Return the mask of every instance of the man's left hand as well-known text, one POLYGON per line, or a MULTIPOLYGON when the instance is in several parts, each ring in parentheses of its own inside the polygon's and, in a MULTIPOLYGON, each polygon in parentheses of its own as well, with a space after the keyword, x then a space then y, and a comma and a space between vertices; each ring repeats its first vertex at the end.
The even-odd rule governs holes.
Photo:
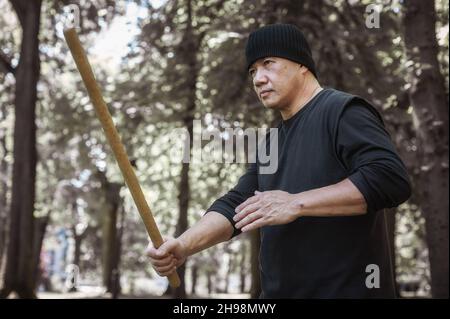
POLYGON ((278 225, 290 223, 299 217, 300 207, 296 195, 283 191, 276 190, 261 192, 255 191, 255 195, 249 198, 237 207, 236 208, 236 214, 233 219, 238 223, 234 226, 244 232, 268 225, 278 225))

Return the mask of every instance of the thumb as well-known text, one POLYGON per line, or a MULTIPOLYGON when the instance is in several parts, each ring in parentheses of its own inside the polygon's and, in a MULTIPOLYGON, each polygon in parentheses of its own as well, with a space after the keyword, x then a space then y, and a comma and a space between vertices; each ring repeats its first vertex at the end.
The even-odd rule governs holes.
POLYGON ((170 239, 166 241, 158 248, 158 254, 161 256, 171 252, 176 248, 176 241, 172 240, 174 239, 170 239))

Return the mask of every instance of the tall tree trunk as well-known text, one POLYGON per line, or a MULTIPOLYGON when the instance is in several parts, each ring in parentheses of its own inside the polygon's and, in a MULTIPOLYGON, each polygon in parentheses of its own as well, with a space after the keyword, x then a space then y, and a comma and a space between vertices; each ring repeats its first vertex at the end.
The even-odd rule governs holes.
POLYGON ((19 63, 15 72, 16 79, 15 102, 14 145, 13 149, 14 155, 12 190, 12 197, 10 211, 9 239, 4 284, 0 297, 7 297, 13 290, 22 298, 35 298, 34 288, 35 286, 33 273, 36 268, 32 261, 33 253, 33 234, 36 166, 37 159, 36 148, 36 138, 35 109, 37 98, 37 84, 40 72, 39 47, 39 41, 38 37, 40 21, 41 0, 30 1, 26 0, 10 0, 22 27, 22 37, 20 57, 19 63))
MULTIPOLYGON (((180 49, 187 66, 186 85, 189 89, 187 99, 187 106, 184 119, 184 125, 187 130, 189 137, 189 146, 185 144, 184 154, 189 154, 189 159, 192 153, 193 133, 193 126, 194 114, 196 106, 196 86, 198 74, 197 57, 198 45, 193 32, 192 1, 186 0, 187 14, 186 30, 184 36, 180 49)), ((182 164, 181 174, 179 188, 179 216, 175 234, 177 237, 187 230, 188 226, 188 212, 190 196, 190 187, 189 178, 190 162, 182 164)), ((185 279, 185 264, 176 269, 181 281, 180 286, 173 291, 173 298, 186 298, 185 279)))
POLYGON ((121 244, 123 221, 123 209, 122 200, 120 196, 120 190, 124 185, 120 183, 111 183, 107 178, 106 173, 97 169, 96 177, 100 182, 103 190, 107 205, 102 221, 102 255, 103 277, 103 283, 106 288, 106 291, 112 293, 113 297, 118 296, 120 288, 118 282, 119 278, 119 268, 121 244), (117 225, 120 218, 120 225, 119 230, 117 225), (122 210, 121 218, 119 216, 120 210, 122 210))
POLYGON ((446 94, 444 81, 437 58, 438 50, 435 27, 436 19, 435 5, 434 1, 408 0, 405 3, 404 25, 405 29, 405 42, 407 57, 413 62, 410 68, 410 81, 411 87, 409 91, 418 143, 418 154, 421 168, 416 187, 420 188, 421 205, 426 221, 426 236, 428 245, 431 273, 431 287, 433 298, 449 298, 449 258, 448 219, 449 215, 448 180, 448 98, 446 94))
POLYGON ((122 288, 120 284, 120 257, 122 253, 122 245, 123 229, 125 222, 125 213, 122 201, 120 204, 120 208, 118 211, 118 217, 119 223, 117 231, 117 235, 115 241, 114 253, 112 261, 112 273, 110 286, 111 294, 111 298, 115 299, 119 298, 122 288))
POLYGON ((73 260, 73 264, 79 268, 80 267, 81 251, 81 246, 83 237, 82 234, 77 234, 76 231, 75 227, 72 227, 72 230, 74 242, 74 249, 73 260))
POLYGON ((259 230, 254 230, 256 231, 251 232, 250 236, 251 246, 251 289, 250 294, 251 292, 251 298, 258 298, 261 292, 260 274, 259 263, 260 241, 260 234, 259 230))
POLYGON ((207 288, 209 297, 213 292, 214 290, 213 279, 214 275, 212 270, 207 270, 207 288))
POLYGON ((194 263, 191 268, 191 294, 192 296, 196 295, 196 290, 198 278, 198 266, 194 263))
POLYGON ((246 289, 246 264, 247 248, 247 244, 246 246, 247 238, 244 243, 243 241, 242 249, 241 253, 239 266, 240 278, 240 293, 245 293, 246 289))
POLYGON ((116 243, 117 233, 117 207, 112 206, 108 205, 109 207, 107 208, 103 217, 102 245, 103 276, 103 284, 105 287, 107 292, 112 292, 112 283, 114 264, 113 266, 114 252, 116 243))
MULTIPOLYGON (((176 229, 175 236, 176 237, 180 236, 183 232, 187 230, 188 226, 188 211, 190 195, 189 178, 189 163, 182 163, 181 177, 179 187, 179 215, 176 229)), ((177 268, 177 272, 180 278, 180 286, 174 289, 172 294, 174 298, 186 298, 185 281, 185 263, 183 265, 177 268)), ((190 129, 192 137, 192 126, 190 129)))
POLYGON ((113 292, 114 280, 118 266, 118 260, 117 252, 119 235, 117 226, 118 218, 118 212, 120 208, 120 190, 122 186, 121 184, 113 183, 108 182, 106 186, 106 195, 108 206, 104 219, 103 232, 103 263, 104 269, 103 276, 104 284, 108 292, 113 292))
POLYGON ((46 231, 46 229, 50 219, 49 215, 41 217, 35 219, 34 230, 34 245, 33 260, 32 264, 36 266, 34 270, 34 277, 33 281, 35 284, 35 290, 37 289, 41 278, 42 272, 40 265, 40 261, 42 246, 46 231))
POLYGON ((115 241, 116 243, 112 262, 113 268, 112 275, 111 288, 112 298, 117 299, 121 293, 120 274, 120 265, 122 246, 123 231, 124 227, 125 217, 125 213, 123 204, 121 203, 118 211, 119 217, 119 224, 117 232, 117 237, 115 241))

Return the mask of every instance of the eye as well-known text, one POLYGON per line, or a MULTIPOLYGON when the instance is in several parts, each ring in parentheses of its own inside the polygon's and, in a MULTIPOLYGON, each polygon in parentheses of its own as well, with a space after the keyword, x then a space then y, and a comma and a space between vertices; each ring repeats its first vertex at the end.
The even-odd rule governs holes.
POLYGON ((273 60, 267 59, 263 61, 263 63, 266 67, 267 66, 274 62, 273 60))
POLYGON ((253 78, 255 73, 255 69, 250 69, 249 71, 249 75, 253 78))

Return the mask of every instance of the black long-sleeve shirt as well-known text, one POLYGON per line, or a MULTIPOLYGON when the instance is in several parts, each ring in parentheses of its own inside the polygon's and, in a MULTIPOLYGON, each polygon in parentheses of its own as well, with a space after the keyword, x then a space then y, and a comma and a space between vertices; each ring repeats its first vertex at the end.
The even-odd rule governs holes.
MULTIPOLYGON (((260 170, 262 165, 260 161, 250 165, 247 171, 239 180, 237 185, 222 197, 215 201, 207 211, 215 211, 224 215, 234 227, 233 217, 237 206, 253 195, 255 191, 282 190, 291 193, 297 193, 334 184, 349 178, 364 196, 368 209, 365 215, 334 217, 301 217, 286 225, 265 226, 260 229, 261 235, 260 267, 263 298, 339 298, 394 297, 394 285, 383 208, 394 207, 408 199, 411 191, 406 169, 397 154, 378 112, 364 99, 333 89, 324 89, 291 118, 281 122, 278 128, 278 170, 272 174, 261 174, 260 170), (368 288, 365 281, 376 282, 375 275, 372 264, 379 268, 379 288, 368 288)), ((235 229, 234 236, 240 233, 235 229)))

